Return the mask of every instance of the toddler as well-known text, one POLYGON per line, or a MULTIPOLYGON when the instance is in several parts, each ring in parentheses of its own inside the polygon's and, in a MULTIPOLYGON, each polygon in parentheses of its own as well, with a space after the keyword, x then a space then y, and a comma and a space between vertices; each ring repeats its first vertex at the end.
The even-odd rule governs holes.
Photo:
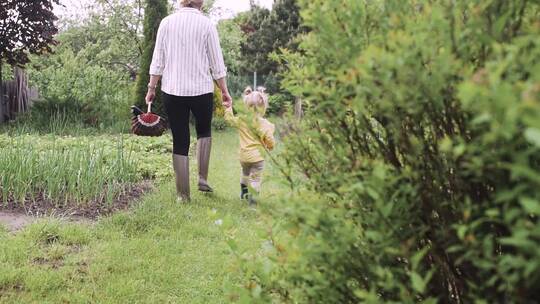
POLYGON ((274 135, 275 126, 263 117, 268 106, 268 97, 265 93, 262 87, 254 91, 248 86, 244 92, 243 99, 244 103, 252 115, 247 119, 240 119, 234 116, 232 107, 227 108, 225 114, 225 119, 239 130, 240 144, 239 158, 242 169, 242 175, 240 184, 241 188, 241 199, 249 201, 250 205, 257 204, 253 197, 249 192, 251 188, 257 195, 260 191, 264 166, 264 150, 269 151, 273 149, 275 144, 274 135))

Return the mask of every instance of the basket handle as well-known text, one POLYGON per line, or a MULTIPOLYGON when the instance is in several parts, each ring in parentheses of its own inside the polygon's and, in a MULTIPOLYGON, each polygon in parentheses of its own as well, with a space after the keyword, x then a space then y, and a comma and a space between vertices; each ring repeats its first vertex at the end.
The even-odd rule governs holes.
POLYGON ((151 109, 152 103, 148 103, 147 113, 151 113, 151 109))

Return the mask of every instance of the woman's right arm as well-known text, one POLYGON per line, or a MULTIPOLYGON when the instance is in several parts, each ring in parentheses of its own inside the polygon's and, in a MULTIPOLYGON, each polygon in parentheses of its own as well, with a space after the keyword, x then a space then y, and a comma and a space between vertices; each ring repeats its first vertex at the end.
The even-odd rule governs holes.
POLYGON ((207 40, 207 54, 213 79, 216 81, 222 93, 223 97, 223 105, 227 108, 232 106, 232 99, 229 92, 226 79, 227 71, 224 61, 218 33, 216 27, 213 25, 211 25, 207 40))
POLYGON ((146 102, 150 103, 154 100, 156 92, 157 85, 163 73, 165 67, 166 57, 166 46, 165 44, 166 40, 165 38, 167 30, 166 27, 166 19, 163 19, 158 29, 154 51, 152 61, 149 72, 150 76, 150 80, 148 84, 148 89, 146 97, 146 102))

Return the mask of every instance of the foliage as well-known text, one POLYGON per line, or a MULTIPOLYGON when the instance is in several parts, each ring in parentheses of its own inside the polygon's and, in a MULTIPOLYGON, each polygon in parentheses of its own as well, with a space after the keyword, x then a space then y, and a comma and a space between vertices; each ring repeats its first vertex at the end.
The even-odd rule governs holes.
POLYGON ((212 120, 212 128, 217 131, 224 131, 228 129, 228 124, 224 117, 214 117, 212 120))
POLYGON ((254 5, 249 12, 240 15, 236 18, 240 24, 243 31, 247 37, 243 43, 241 49, 244 60, 240 72, 244 74, 248 74, 257 71, 259 75, 265 75, 271 79, 264 84, 270 93, 277 93, 281 91, 279 83, 280 79, 277 74, 280 70, 280 64, 276 61, 271 59, 269 55, 275 52, 279 52, 281 48, 286 48, 292 50, 297 50, 297 36, 306 30, 300 26, 299 10, 297 4, 297 0, 279 0, 274 2, 271 12, 264 8, 254 5), (271 81, 275 78, 276 81, 271 81))
POLYGON ((64 31, 56 37, 59 43, 52 54, 32 57, 32 64, 27 66, 31 84, 38 87, 43 101, 36 102, 30 114, 19 119, 18 124, 40 132, 54 132, 61 128, 69 132, 70 125, 78 129, 87 127, 125 131, 129 126, 129 106, 134 103, 131 99, 132 83, 136 74, 138 62, 142 49, 138 41, 141 18, 140 13, 141 7, 136 0, 100 0, 85 10, 86 17, 81 20, 67 20, 64 31))
MULTIPOLYGON (((139 68, 135 90, 134 99, 136 104, 144 107, 147 90, 147 86, 149 82, 149 71, 153 55, 154 48, 158 29, 162 19, 168 15, 168 7, 167 0, 146 0, 144 19, 144 31, 143 52, 139 68)), ((164 113, 163 105, 160 101, 160 94, 156 94, 153 111, 162 114, 164 113)), ((158 93, 160 91, 159 86, 157 90, 158 93)))
POLYGON ((169 165, 172 151, 170 135, 156 138, 145 138, 132 135, 118 135, 60 136, 52 135, 40 136, 23 134, 14 136, 0 135, 0 151, 3 156, 0 162, 0 170, 2 174, 0 180, 0 201, 4 203, 11 197, 17 202, 23 202, 25 198, 33 198, 42 193, 46 199, 58 204, 85 204, 95 200, 104 200, 109 201, 118 195, 128 184, 145 179, 156 179, 169 178, 173 175, 169 165))
POLYGON ((68 119, 76 123, 80 123, 84 126, 104 129, 112 127, 119 123, 127 126, 129 122, 129 97, 131 82, 127 73, 110 69, 108 65, 99 65, 89 58, 88 52, 92 49, 91 44, 88 49, 82 49, 76 54, 69 44, 72 32, 68 32, 66 36, 60 35, 59 40, 64 42, 64 36, 67 43, 60 46, 53 55, 36 58, 32 66, 28 71, 31 83, 37 86, 44 101, 35 103, 34 107, 30 114, 30 122, 36 125, 38 129, 59 113, 65 113, 68 119))
POLYGON ((109 202, 119 194, 127 184, 136 180, 136 167, 126 150, 122 142, 98 146, 90 142, 83 144, 79 142, 68 149, 57 147, 45 149, 37 145, 35 141, 24 138, 8 139, 2 138, 3 143, 1 151, 3 156, 0 161, 0 169, 2 176, 0 180, 1 200, 4 204, 12 199, 16 202, 23 202, 27 199, 34 199, 42 195, 44 199, 50 200, 59 205, 74 204, 83 204, 93 201, 104 201, 109 202))
POLYGON ((225 109, 223 105, 223 98, 222 93, 218 86, 216 84, 214 87, 213 99, 214 105, 213 107, 214 111, 214 116, 219 117, 224 117, 225 111, 225 109))
POLYGON ((103 153, 110 156, 118 152, 119 143, 123 143, 120 147, 125 155, 136 167, 136 177, 138 180, 145 179, 157 179, 168 178, 172 176, 172 172, 169 167, 170 161, 169 155, 172 153, 172 140, 170 135, 152 138, 141 137, 129 134, 103 134, 99 135, 93 134, 76 134, 60 136, 56 134, 43 134, 41 135, 29 133, 10 134, 0 135, 0 146, 5 147, 4 149, 9 150, 10 145, 14 148, 31 142, 34 144, 33 150, 37 152, 51 150, 87 150, 92 147, 103 149, 103 153))
POLYGON ((282 57, 289 67, 284 83, 286 88, 312 105, 302 130, 286 138, 287 149, 282 156, 282 172, 296 191, 278 211, 276 225, 270 234, 272 246, 257 258, 239 254, 248 280, 244 294, 253 301, 303 303, 534 303, 540 281, 539 231, 540 135, 540 42, 539 5, 530 1, 355 1, 301 0, 304 23, 313 31, 302 40, 301 53, 287 53, 282 57))
POLYGON ((98 0, 85 10, 87 17, 81 20, 63 20, 67 23, 66 28, 62 33, 62 44, 67 45, 77 54, 83 52, 86 60, 96 65, 107 67, 125 75, 134 80, 136 76, 140 59, 143 52, 142 35, 143 8, 141 1, 131 0, 98 0))
POLYGON ((53 36, 58 32, 54 22, 57 18, 52 11, 54 3, 58 4, 58 0, 37 0, 33 1, 23 0, 4 0, 0 2, 0 123, 11 116, 6 106, 4 90, 2 73, 4 61, 11 65, 23 66, 29 62, 29 54, 43 54, 51 51, 51 45, 56 43, 53 36))
POLYGON ((212 122, 212 126, 214 130, 223 131, 227 128, 227 125, 225 119, 224 120, 225 110, 223 103, 222 93, 221 91, 217 85, 215 85, 214 90, 214 107, 213 105, 214 110, 212 122))
POLYGON ((266 8, 255 5, 251 7, 250 11, 239 14, 235 19, 238 20, 242 31, 247 38, 241 46, 241 51, 243 58, 241 73, 247 74, 252 73, 256 70, 262 74, 267 74, 271 69, 271 64, 268 60, 267 57, 271 50, 264 48, 268 44, 263 44, 262 39, 272 39, 272 37, 265 37, 257 34, 265 19, 270 15, 270 11, 266 8))
POLYGON ((267 114, 281 115, 287 112, 290 112, 290 109, 293 102, 292 101, 290 94, 282 94, 278 93, 269 96, 269 106, 267 110, 267 114))
POLYGON ((58 0, 3 0, 0 4, 0 64, 4 61, 11 65, 23 65, 29 62, 29 54, 40 54, 52 51, 50 45, 55 43, 53 36, 57 33, 57 29, 53 22, 57 19, 53 12, 53 4, 59 4, 58 0))
POLYGON ((242 67, 242 59, 241 46, 245 41, 245 36, 241 29, 239 23, 234 19, 227 19, 219 22, 217 28, 220 38, 221 47, 222 47, 225 64, 228 70, 228 73, 237 75, 242 67))

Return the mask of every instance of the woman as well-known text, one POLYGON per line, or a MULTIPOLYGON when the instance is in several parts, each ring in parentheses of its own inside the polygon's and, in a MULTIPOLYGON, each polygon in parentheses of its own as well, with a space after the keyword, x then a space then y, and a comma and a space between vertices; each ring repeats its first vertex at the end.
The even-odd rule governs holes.
POLYGON ((161 80, 162 99, 167 113, 173 137, 173 167, 175 172, 177 193, 180 201, 190 201, 189 172, 189 164, 188 155, 190 142, 189 119, 190 112, 194 114, 197 137, 197 158, 199 173, 198 190, 205 192, 213 192, 207 180, 211 147, 211 123, 213 112, 213 101, 214 79, 222 92, 224 106, 229 107, 232 102, 226 83, 226 71, 217 31, 214 25, 201 11, 204 0, 182 0, 181 4, 182 8, 177 12, 163 19, 159 27, 152 62, 150 68, 150 79, 146 102, 151 103, 155 97, 157 84, 161 80))

